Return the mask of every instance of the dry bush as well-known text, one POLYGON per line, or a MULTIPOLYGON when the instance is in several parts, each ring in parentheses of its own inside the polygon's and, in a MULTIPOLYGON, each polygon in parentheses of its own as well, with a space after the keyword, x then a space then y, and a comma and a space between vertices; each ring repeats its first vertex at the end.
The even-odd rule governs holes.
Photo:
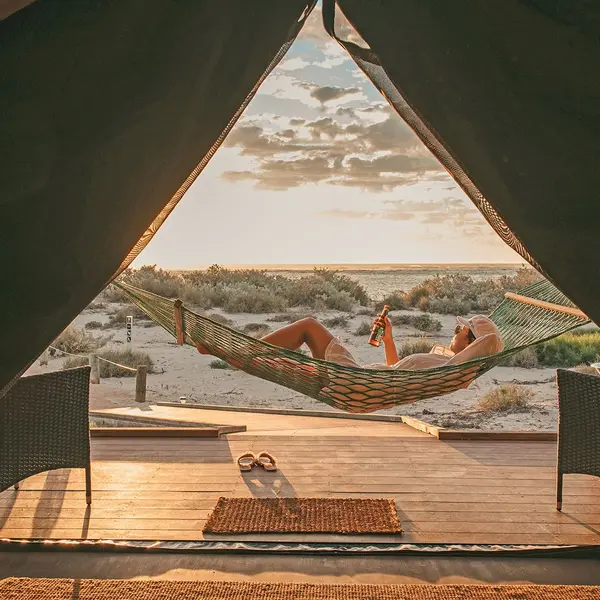
POLYGON ((535 368, 539 367, 539 363, 536 350, 534 347, 529 347, 516 354, 508 357, 501 362, 499 366, 529 368, 535 368))
POLYGON ((434 344, 429 338, 419 338, 414 340, 405 340, 399 345, 397 347, 399 358, 401 359, 409 355, 420 353, 429 353, 434 344))
POLYGON ((216 360, 212 360, 209 364, 209 367, 213 369, 224 369, 235 370, 235 367, 234 367, 225 361, 221 359, 214 359, 216 360))
POLYGON ((424 332, 439 332, 442 328, 442 323, 437 319, 433 318, 428 314, 413 315, 409 314, 402 314, 390 316, 390 320, 393 326, 402 325, 407 325, 424 332))
POLYGON ((344 315, 337 315, 323 320, 323 324, 327 327, 347 327, 349 323, 348 317, 344 315))
POLYGON ((527 388, 512 384, 504 385, 494 388, 486 393, 480 400, 477 407, 480 412, 525 412, 529 407, 529 402, 534 396, 534 392, 527 388))
POLYGON ((53 341, 51 345, 61 351, 72 354, 87 354, 106 344, 111 339, 110 336, 95 336, 81 329, 69 326, 53 341))
POLYGON ((280 313, 273 315, 265 320, 269 322, 289 322, 291 314, 286 312, 287 313, 280 313))
POLYGON ((356 328, 357 329, 353 332, 355 336, 362 336, 369 335, 372 329, 372 323, 365 321, 364 321, 356 328))

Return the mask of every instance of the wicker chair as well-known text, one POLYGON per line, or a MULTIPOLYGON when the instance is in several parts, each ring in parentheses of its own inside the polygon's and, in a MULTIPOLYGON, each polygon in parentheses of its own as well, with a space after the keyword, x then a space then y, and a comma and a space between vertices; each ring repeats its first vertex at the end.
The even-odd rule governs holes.
POLYGON ((91 474, 89 428, 89 366, 45 374, 23 377, 0 399, 0 492, 14 485, 17 490, 20 481, 32 475, 53 469, 68 468, 84 468, 86 472, 86 502, 91 505, 91 474))
POLYGON ((562 510, 563 474, 578 473, 600 476, 600 377, 568 370, 558 369, 557 374, 559 409, 557 475, 557 510, 562 510))

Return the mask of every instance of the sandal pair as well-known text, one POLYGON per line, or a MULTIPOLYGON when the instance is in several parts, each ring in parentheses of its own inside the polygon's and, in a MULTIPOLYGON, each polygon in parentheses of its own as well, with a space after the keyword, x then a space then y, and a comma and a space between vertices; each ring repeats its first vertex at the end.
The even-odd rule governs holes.
POLYGON ((237 462, 241 471, 250 471, 255 465, 261 467, 267 471, 276 471, 277 469, 275 457, 266 452, 262 452, 257 456, 251 452, 247 452, 239 457, 238 456, 237 462))

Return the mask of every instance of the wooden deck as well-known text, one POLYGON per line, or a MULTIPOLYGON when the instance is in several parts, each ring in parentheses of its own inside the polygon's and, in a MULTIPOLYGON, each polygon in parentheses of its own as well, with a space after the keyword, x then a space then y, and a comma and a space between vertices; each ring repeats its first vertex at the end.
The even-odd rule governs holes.
POLYGON ((249 431, 217 439, 109 439, 93 438, 93 506, 86 511, 83 470, 63 470, 34 476, 23 482, 20 491, 8 490, 0 494, 0 538, 16 538, 164 540, 201 540, 204 522, 219 496, 309 496, 394 497, 405 532, 402 536, 331 536, 283 534, 235 536, 235 540, 338 541, 510 544, 600 544, 600 479, 589 476, 565 476, 564 512, 560 513, 554 509, 555 464, 556 447, 554 442, 498 442, 466 441, 444 442, 399 423, 235 413, 228 414, 182 409, 182 418, 234 424, 243 419, 249 431), (267 450, 278 457, 280 470, 275 474, 257 470, 242 475, 235 466, 235 457, 246 450, 267 450))

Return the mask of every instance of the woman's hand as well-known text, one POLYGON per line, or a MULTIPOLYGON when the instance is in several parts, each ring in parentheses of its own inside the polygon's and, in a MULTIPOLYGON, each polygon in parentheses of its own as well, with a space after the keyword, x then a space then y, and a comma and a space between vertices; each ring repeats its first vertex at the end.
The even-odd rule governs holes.
POLYGON ((378 318, 376 321, 376 325, 384 326, 384 332, 381 340, 385 343, 393 342, 392 324, 387 315, 384 319, 378 318))

